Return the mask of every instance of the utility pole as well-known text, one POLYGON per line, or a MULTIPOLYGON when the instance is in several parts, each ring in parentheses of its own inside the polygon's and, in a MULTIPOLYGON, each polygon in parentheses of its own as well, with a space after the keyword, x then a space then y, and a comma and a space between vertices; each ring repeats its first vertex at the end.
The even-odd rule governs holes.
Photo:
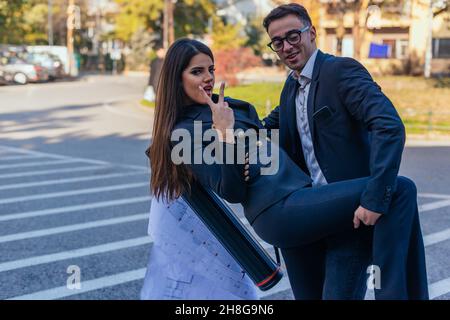
POLYGON ((67 9, 67 45, 68 57, 69 75, 76 74, 77 70, 75 68, 73 56, 74 56, 74 39, 73 35, 74 29, 80 29, 81 25, 80 18, 80 8, 75 5, 75 0, 69 0, 69 5, 67 9))
POLYGON ((165 0, 164 13, 163 34, 163 45, 166 50, 174 41, 174 28, 173 13, 174 7, 173 0, 165 0))
POLYGON ((73 45, 74 39, 73 40, 74 19, 74 12, 75 12, 74 8, 75 4, 74 5, 74 0, 69 0, 69 5, 67 9, 67 15, 68 13, 67 22, 67 47, 68 55, 69 75, 73 74, 72 73, 72 72, 74 64, 73 57, 74 49, 73 45))
POLYGON ((431 74, 431 70, 432 50, 432 45, 433 23, 433 1, 431 0, 429 2, 429 4, 427 22, 428 31, 426 42, 425 60, 424 69, 424 77, 429 78, 430 78, 431 74))
POLYGON ((48 0, 48 42, 49 46, 53 46, 53 29, 52 12, 53 0, 48 0))

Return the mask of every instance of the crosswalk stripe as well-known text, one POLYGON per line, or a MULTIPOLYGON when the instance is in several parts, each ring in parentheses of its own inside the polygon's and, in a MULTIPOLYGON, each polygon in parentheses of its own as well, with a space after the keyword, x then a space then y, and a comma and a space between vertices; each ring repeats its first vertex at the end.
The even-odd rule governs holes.
POLYGON ((450 199, 450 195, 444 194, 426 193, 419 193, 418 196, 421 197, 429 198, 444 199, 450 199))
POLYGON ((137 197, 106 201, 71 206, 54 208, 35 211, 26 212, 11 214, 4 215, 0 215, 0 221, 6 221, 20 219, 42 216, 56 214, 60 214, 77 211, 99 208, 113 206, 117 206, 126 204, 130 204, 142 202, 150 202, 151 198, 150 196, 145 196, 141 197, 137 197))
POLYGON ((82 230, 93 228, 106 226, 130 222, 142 220, 148 220, 149 214, 147 213, 142 213, 123 217, 100 220, 77 224, 67 225, 60 227, 45 229, 35 230, 27 232, 11 234, 10 235, 0 236, 0 243, 4 243, 8 242, 21 240, 52 235, 82 230))
POLYGON ((450 292, 450 277, 436 282, 429 285, 429 293, 430 299, 434 299, 450 292))
POLYGON ((20 160, 36 158, 42 157, 46 157, 42 155, 33 155, 29 154, 31 155, 22 155, 16 156, 18 155, 12 156, 0 157, 0 161, 20 160))
POLYGON ((16 188, 23 188, 40 186, 49 185, 64 184, 69 183, 89 181, 96 180, 113 178, 129 176, 134 175, 142 175, 142 172, 128 172, 126 173, 119 173, 102 175, 98 175, 72 178, 64 179, 58 179, 42 181, 25 183, 21 183, 5 185, 0 185, 0 190, 8 190, 16 188))
POLYGON ((24 177, 31 176, 49 174, 71 172, 69 173, 75 172, 86 171, 104 169, 108 169, 112 168, 112 166, 108 166, 104 165, 105 166, 94 165, 96 166, 87 166, 71 168, 52 169, 48 170, 31 171, 14 173, 4 174, 0 174, 0 179, 24 177))
POLYGON ((100 245, 66 251, 58 253, 44 255, 23 259, 1 263, 0 264, 0 272, 3 272, 32 266, 64 260, 108 252, 152 243, 152 239, 148 236, 124 240, 100 245))
MULTIPOLYGON (((99 160, 95 160, 91 159, 76 157, 65 156, 56 154, 40 152, 31 150, 27 150, 18 148, 10 147, 0 146, 0 150, 2 147, 5 151, 15 153, 35 155, 57 159, 70 159, 76 161, 92 164, 103 165, 112 165, 112 163, 107 162, 99 160)), ((116 164, 115 166, 123 168, 127 168, 137 170, 147 171, 150 169, 144 166, 132 165, 116 164)))
POLYGON ((419 206, 419 210, 420 212, 424 212, 433 210, 444 207, 450 206, 450 199, 446 199, 448 200, 443 200, 426 204, 419 206))
POLYGON ((109 163, 104 161, 76 157, 72 157, 59 155, 55 154, 42 152, 31 150, 27 150, 19 148, 12 147, 0 146, 1 149, 12 152, 23 154, 39 155, 42 156, 57 159, 69 159, 92 164, 105 165, 109 163))
POLYGON ((4 165, 0 165, 0 169, 8 169, 26 167, 44 166, 47 165, 61 164, 77 162, 77 160, 67 159, 64 159, 60 160, 53 160, 49 161, 33 162, 19 163, 4 165))
POLYGON ((67 286, 63 286, 20 296, 14 297, 8 300, 49 300, 58 299, 95 290, 113 286, 137 280, 142 280, 144 277, 146 272, 146 268, 143 268, 134 270, 86 281, 81 282, 81 289, 68 289, 67 286))
POLYGON ((447 229, 424 236, 424 242, 425 246, 429 246, 440 242, 445 241, 450 239, 450 228, 447 228, 447 229))
POLYGON ((100 192, 110 191, 127 189, 147 186, 150 184, 147 182, 142 182, 140 183, 133 183, 117 185, 103 187, 91 188, 69 191, 59 192, 42 194, 26 196, 9 198, 4 199, 0 199, 0 204, 4 204, 11 203, 27 201, 52 198, 70 196, 95 193, 100 192))

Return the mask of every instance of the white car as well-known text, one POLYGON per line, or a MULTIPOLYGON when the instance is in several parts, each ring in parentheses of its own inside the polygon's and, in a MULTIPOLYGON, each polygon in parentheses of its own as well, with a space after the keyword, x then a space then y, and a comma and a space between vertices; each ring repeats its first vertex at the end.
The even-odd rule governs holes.
POLYGON ((12 82, 19 84, 25 84, 29 82, 35 82, 48 81, 49 77, 48 71, 40 65, 34 65, 16 57, 2 57, 0 65, 0 69, 5 73, 10 73, 12 82))

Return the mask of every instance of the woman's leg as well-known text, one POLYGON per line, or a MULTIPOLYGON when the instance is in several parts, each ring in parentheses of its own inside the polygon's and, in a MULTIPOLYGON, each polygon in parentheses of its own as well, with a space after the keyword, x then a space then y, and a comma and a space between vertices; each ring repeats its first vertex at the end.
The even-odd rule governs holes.
POLYGON ((368 178, 362 178, 333 183, 318 188, 303 188, 291 194, 260 214, 252 225, 259 236, 264 240, 281 248, 292 248, 312 243, 331 235, 353 230, 353 214, 359 205, 360 197, 367 183, 368 178))
MULTIPOLYGON (((266 241, 282 248, 289 248, 301 246, 340 232, 352 232, 354 212, 360 204, 360 197, 367 183, 367 178, 360 178, 331 184, 317 188, 304 188, 293 193, 264 212, 255 220, 253 227, 260 237, 266 241)), ((427 298, 426 271, 423 250, 423 242, 420 232, 420 224, 414 222, 418 217, 416 197, 416 190, 413 182, 407 178, 399 177, 397 181, 397 189, 392 198, 390 209, 378 221, 374 227, 373 254, 373 263, 379 267, 381 275, 381 288, 376 290, 376 297, 380 299, 402 299, 427 298), (415 274, 416 279, 412 279, 411 273, 415 274), (413 280, 421 282, 419 286, 413 280), (410 290, 415 295, 410 295, 410 290)))

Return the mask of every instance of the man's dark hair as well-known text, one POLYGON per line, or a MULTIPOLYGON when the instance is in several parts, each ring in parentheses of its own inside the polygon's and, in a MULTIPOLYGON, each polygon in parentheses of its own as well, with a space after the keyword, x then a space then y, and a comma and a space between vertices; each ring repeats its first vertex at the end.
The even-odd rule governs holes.
POLYGON ((291 14, 297 16, 305 26, 311 26, 312 22, 310 17, 306 9, 302 5, 295 3, 290 3, 292 4, 281 5, 272 10, 265 18, 263 22, 263 25, 267 32, 269 26, 273 21, 284 17, 291 14))

